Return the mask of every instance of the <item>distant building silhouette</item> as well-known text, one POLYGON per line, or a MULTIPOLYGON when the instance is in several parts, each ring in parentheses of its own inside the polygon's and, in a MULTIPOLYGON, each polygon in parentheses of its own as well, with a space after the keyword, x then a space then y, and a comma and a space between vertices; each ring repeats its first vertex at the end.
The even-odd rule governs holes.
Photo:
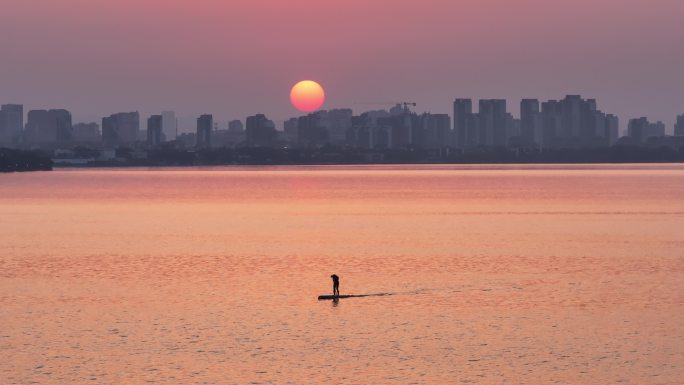
POLYGON ((330 143, 334 145, 345 145, 347 132, 351 127, 351 121, 353 114, 351 109, 333 109, 328 111, 325 117, 324 127, 328 130, 330 143))
POLYGON ((72 140, 72 117, 69 111, 62 109, 54 110, 32 110, 28 112, 28 116, 25 133, 25 143, 30 146, 51 147, 68 142, 72 140))
POLYGON ((290 119, 285 122, 284 129, 284 136, 286 140, 292 143, 297 143, 303 147, 319 146, 327 144, 342 146, 347 144, 349 132, 352 126, 353 113, 351 109, 335 109, 331 110, 323 110, 314 112, 302 117, 290 119))
POLYGON ((398 105, 390 110, 391 116, 377 119, 379 130, 376 130, 377 136, 377 143, 380 148, 405 148, 413 145, 414 141, 414 128, 418 126, 418 120, 416 115, 404 110, 398 105))
POLYGON ((374 111, 368 111, 363 113, 359 116, 352 116, 351 122, 351 126, 347 133, 347 143, 355 147, 367 149, 380 148, 386 148, 388 143, 388 135, 387 131, 379 126, 380 119, 389 117, 390 115, 386 110, 376 110, 374 111))
POLYGON ((163 111, 161 114, 162 118, 161 129, 162 127, 163 139, 165 141, 171 141, 176 140, 178 133, 176 116, 174 111, 163 111))
POLYGON ((479 101, 479 110, 478 114, 479 124, 479 132, 478 145, 487 146, 503 146, 507 145, 508 131, 512 117, 507 112, 506 99, 483 99, 479 101))
POLYGON ((204 114, 197 118, 196 141, 196 148, 203 149, 210 148, 212 144, 213 118, 212 114, 204 114))
POLYGON ((542 103, 543 136, 542 140, 547 148, 583 148, 608 146, 613 139, 613 133, 616 123, 613 117, 609 117, 598 109, 595 99, 584 99, 577 95, 569 95, 560 101, 552 100, 542 103), (608 131, 605 127, 611 127, 608 131))
POLYGON ((542 128, 542 116, 540 108, 540 104, 538 99, 522 99, 520 105, 520 143, 532 147, 543 147, 542 128))
MULTIPOLYGON (((374 112, 375 116, 371 115, 371 121, 375 121, 375 125, 370 132, 374 143, 374 148, 394 148, 396 149, 409 147, 422 148, 425 144, 425 137, 426 133, 424 129, 431 126, 437 131, 439 125, 444 122, 441 118, 433 118, 433 114, 428 114, 423 117, 424 122, 421 122, 421 118, 407 107, 413 103, 397 104, 391 108, 388 117, 386 112, 374 112)), ((449 128, 444 134, 450 141, 450 121, 449 128)), ((435 131, 433 134, 437 135, 435 131)))
POLYGON ((677 116, 676 125, 675 123, 674 131, 674 135, 677 136, 684 136, 684 114, 677 116))
POLYGON ((285 139, 288 143, 297 145, 299 141, 298 132, 298 118, 290 118, 284 122, 283 129, 284 127, 284 133, 285 139))
POLYGON ((636 141, 634 142, 640 143, 644 141, 649 130, 649 123, 647 117, 640 117, 642 118, 629 119, 628 125, 627 136, 636 141))
POLYGON ((611 146, 615 144, 619 138, 619 119, 616 115, 612 114, 606 114, 604 122, 605 135, 608 141, 608 146, 611 146))
POLYGON ((545 148, 563 147, 563 134, 562 129, 564 116, 562 104, 556 100, 549 100, 541 103, 542 125, 542 136, 541 140, 545 148))
POLYGON ((228 123, 228 128, 224 130, 217 130, 212 133, 212 147, 228 147, 233 148, 244 144, 245 140, 245 132, 243 124, 240 120, 233 120, 228 123))
POLYGON ((19 145, 23 131, 24 123, 23 105, 17 104, 5 104, 0 107, 0 147, 15 147, 19 145))
POLYGON ((73 140, 75 144, 88 145, 98 145, 102 142, 102 138, 100 130, 100 127, 97 123, 94 122, 90 123, 81 123, 73 124, 72 129, 72 134, 73 140))
POLYGON ((277 134, 274 123, 263 114, 258 114, 256 115, 247 117, 246 122, 246 145, 252 147, 270 147, 275 146, 277 139, 277 134))
POLYGON ((320 112, 316 113, 313 113, 297 118, 297 137, 299 146, 306 148, 323 146, 329 142, 329 132, 325 126, 325 122, 320 112))
POLYGON ((163 123, 164 122, 163 115, 153 115, 148 118, 147 123, 147 144, 153 147, 158 146, 164 142, 163 123))
POLYGON ((246 141, 246 133, 243 124, 241 120, 231 120, 228 125, 228 144, 231 146, 236 146, 241 144, 246 141))
POLYGON ((478 133, 479 129, 479 120, 477 114, 473 113, 473 103, 471 99, 464 98, 460 98, 454 100, 453 107, 453 132, 454 130, 453 143, 454 147, 462 149, 475 146, 478 144, 479 137, 478 133))
POLYGON ((451 117, 447 114, 436 114, 424 113, 419 116, 419 130, 415 136, 414 134, 414 144, 426 149, 433 149, 451 146, 453 133, 451 126, 451 117))
POLYGON ((646 117, 640 117, 642 118, 631 119, 628 124, 628 136, 638 143, 642 143, 651 138, 665 136, 665 126, 662 122, 650 123, 646 117))
POLYGON ((244 132, 244 126, 241 120, 231 120, 228 124, 228 130, 231 132, 244 132))
POLYGON ((358 116, 353 116, 351 120, 351 126, 347 133, 347 143, 352 147, 365 149, 372 148, 371 143, 370 132, 370 124, 369 120, 365 114, 358 116))
POLYGON ((658 121, 656 122, 651 124, 649 128, 649 136, 647 137, 664 137, 665 135, 665 125, 662 121, 658 121))
POLYGON ((113 114, 102 119, 102 132, 103 144, 108 147, 131 146, 135 144, 138 140, 140 128, 139 113, 137 112, 119 113, 113 114))
POLYGON ((179 144, 181 147, 190 148, 195 148, 197 143, 196 138, 196 133, 192 132, 193 133, 182 133, 178 135, 176 140, 179 144))

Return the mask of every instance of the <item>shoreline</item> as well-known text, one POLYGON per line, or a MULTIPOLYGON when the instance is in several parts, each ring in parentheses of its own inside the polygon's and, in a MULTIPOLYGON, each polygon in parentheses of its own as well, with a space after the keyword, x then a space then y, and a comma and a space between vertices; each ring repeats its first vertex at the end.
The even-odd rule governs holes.
MULTIPOLYGON (((684 165, 684 161, 644 161, 640 162, 628 161, 621 162, 608 161, 604 162, 507 162, 459 163, 429 162, 419 163, 415 162, 399 163, 237 163, 215 164, 176 164, 154 165, 139 163, 128 163, 124 164, 110 163, 100 163, 84 165, 70 164, 55 162, 51 170, 76 169, 122 169, 143 168, 147 169, 202 168, 238 168, 242 167, 257 168, 280 167, 333 167, 337 166, 341 167, 396 166, 536 166, 547 166, 598 165, 684 165)), ((46 171, 44 170, 34 170, 37 171, 46 171)))

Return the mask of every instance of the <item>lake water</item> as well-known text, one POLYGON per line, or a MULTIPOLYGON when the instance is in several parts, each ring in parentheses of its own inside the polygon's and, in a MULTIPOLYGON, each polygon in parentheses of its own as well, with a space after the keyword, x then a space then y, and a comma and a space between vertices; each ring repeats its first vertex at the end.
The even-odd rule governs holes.
POLYGON ((399 166, 72 170, 0 175, 0 356, 0 384, 323 384, 682 384, 684 373, 684 165, 564 166, 399 166), (317 302, 318 295, 331 293, 331 273, 341 276, 341 294, 393 294, 317 302))

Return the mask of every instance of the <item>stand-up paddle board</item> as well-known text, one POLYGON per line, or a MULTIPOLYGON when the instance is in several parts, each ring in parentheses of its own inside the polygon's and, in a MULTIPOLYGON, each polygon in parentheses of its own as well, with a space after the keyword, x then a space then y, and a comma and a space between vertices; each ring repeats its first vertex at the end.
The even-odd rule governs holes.
POLYGON ((357 297, 361 297, 363 296, 347 295, 341 295, 337 296, 329 295, 322 295, 318 297, 318 300, 331 300, 347 298, 357 297))
POLYGON ((372 294, 350 295, 341 295, 337 296, 331 295, 322 295, 318 297, 318 300, 334 300, 348 298, 358 298, 365 297, 378 296, 382 296, 393 295, 390 293, 378 293, 376 294, 372 294))

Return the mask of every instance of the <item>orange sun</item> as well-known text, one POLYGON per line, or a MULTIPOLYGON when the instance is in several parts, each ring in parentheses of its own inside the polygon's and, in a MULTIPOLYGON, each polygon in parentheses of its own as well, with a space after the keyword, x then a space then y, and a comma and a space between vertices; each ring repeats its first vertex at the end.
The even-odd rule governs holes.
POLYGON ((312 112, 318 110, 323 104, 325 100, 325 93, 321 85, 314 81, 309 80, 305 80, 299 82, 292 87, 290 94, 290 100, 294 107, 303 112, 312 112))

